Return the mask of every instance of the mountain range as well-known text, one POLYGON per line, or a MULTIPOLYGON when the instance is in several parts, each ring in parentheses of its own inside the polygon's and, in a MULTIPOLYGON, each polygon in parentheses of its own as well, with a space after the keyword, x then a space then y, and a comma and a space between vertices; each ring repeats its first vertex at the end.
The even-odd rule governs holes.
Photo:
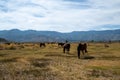
POLYGON ((3 38, 10 41, 21 42, 53 42, 57 41, 58 42, 62 42, 66 40, 71 41, 107 41, 111 40, 112 41, 116 41, 120 40, 120 29, 112 30, 95 31, 75 31, 67 33, 63 33, 54 31, 42 31, 28 30, 22 31, 17 29, 13 29, 11 30, 1 30, 0 33, 0 38, 3 38))

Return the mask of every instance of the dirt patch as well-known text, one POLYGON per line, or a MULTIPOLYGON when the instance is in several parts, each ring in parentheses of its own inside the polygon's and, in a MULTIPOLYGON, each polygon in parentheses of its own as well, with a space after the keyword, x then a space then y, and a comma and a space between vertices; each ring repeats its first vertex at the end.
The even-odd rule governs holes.
POLYGON ((35 67, 45 68, 45 67, 49 66, 51 59, 41 58, 43 59, 33 59, 35 58, 29 60, 32 66, 33 65, 35 67))

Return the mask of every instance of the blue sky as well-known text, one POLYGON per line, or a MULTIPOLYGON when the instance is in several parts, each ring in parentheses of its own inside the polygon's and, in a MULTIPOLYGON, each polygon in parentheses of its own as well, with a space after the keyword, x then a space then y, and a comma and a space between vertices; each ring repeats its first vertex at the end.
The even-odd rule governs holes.
POLYGON ((82 31, 95 30, 120 29, 120 0, 0 0, 0 30, 18 29, 23 30, 27 30, 31 29, 40 31, 41 30, 57 31, 62 32, 82 31))

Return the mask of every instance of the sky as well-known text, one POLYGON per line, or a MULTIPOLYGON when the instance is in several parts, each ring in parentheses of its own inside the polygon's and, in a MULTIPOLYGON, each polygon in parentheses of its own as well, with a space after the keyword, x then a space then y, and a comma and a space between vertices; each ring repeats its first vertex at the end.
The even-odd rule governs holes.
POLYGON ((120 0, 0 0, 0 30, 7 30, 14 29, 27 30, 48 31, 70 32, 75 31, 79 31, 98 30, 107 30, 120 29, 120 0))

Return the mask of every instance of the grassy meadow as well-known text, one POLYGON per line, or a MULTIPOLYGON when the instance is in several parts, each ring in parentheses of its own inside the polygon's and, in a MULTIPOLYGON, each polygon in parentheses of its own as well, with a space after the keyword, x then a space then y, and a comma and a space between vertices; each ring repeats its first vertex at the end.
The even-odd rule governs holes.
POLYGON ((63 53, 63 49, 56 44, 46 44, 46 47, 39 47, 39 44, 30 43, 14 44, 14 43, 9 45, 5 44, 0 44, 0 80, 120 80, 120 43, 108 43, 109 47, 104 48, 104 43, 88 43, 88 54, 87 52, 84 56, 82 55, 81 54, 81 59, 78 59, 77 56, 77 52, 76 50, 78 43, 72 43, 70 53, 68 54, 63 53))

